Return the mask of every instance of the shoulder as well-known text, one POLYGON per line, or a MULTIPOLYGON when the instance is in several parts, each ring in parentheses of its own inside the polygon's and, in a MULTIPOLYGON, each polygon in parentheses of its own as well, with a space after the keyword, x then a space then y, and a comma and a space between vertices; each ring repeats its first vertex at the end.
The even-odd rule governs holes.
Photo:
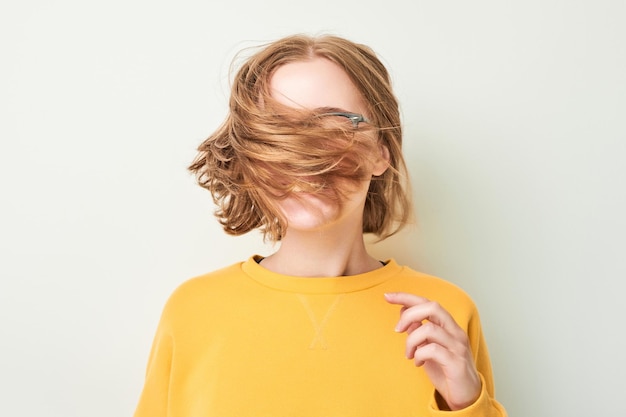
POLYGON ((170 298, 172 300, 182 299, 186 300, 191 297, 195 297, 199 294, 203 294, 207 292, 216 291, 226 288, 234 283, 242 273, 241 264, 243 263, 240 262, 188 279, 178 286, 173 292, 170 298))
POLYGON ((162 315, 162 321, 169 321, 186 320, 197 315, 204 315, 212 312, 209 310, 217 310, 229 307, 232 303, 232 297, 242 279, 241 262, 231 265, 187 280, 178 286, 169 297, 165 304, 162 315))
POLYGON ((470 295, 457 285, 445 279, 417 271, 407 266, 403 266, 400 272, 389 284, 399 288, 392 291, 398 291, 407 292, 421 296, 437 302, 456 316, 464 316, 469 319, 476 314, 476 307, 474 302, 470 295))

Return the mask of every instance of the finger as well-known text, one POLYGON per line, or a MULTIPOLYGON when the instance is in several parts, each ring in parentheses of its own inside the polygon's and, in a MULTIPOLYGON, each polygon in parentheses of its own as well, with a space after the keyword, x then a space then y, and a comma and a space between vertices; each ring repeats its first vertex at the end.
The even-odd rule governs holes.
POLYGON ((402 292, 390 292, 384 294, 386 300, 391 304, 395 304, 402 305, 406 307, 410 307, 422 303, 430 301, 423 297, 413 294, 402 292))
POLYGON ((409 325, 409 326, 405 331, 407 334, 408 335, 412 334, 412 332, 422 326, 422 323, 420 322, 414 322, 409 325))
POLYGON ((443 328, 431 322, 425 322, 413 331, 407 336, 405 353, 406 357, 410 359, 414 357, 415 349, 430 343, 435 343, 454 353, 462 355, 466 352, 467 347, 464 343, 464 340, 458 340, 443 328))
POLYGON ((400 314, 400 318, 395 329, 398 332, 405 332, 411 323, 416 322, 430 321, 455 333, 462 331, 453 318, 440 304, 434 301, 429 301, 408 308, 400 314))
POLYGON ((480 379, 474 363, 471 357, 464 357, 456 355, 438 344, 434 343, 430 343, 417 348, 413 359, 416 366, 426 366, 424 368, 435 388, 443 397, 449 406, 454 410, 462 409, 475 402, 480 394, 480 379))
POLYGON ((413 359, 416 366, 422 366, 427 362, 431 361, 436 363, 443 368, 450 368, 454 362, 455 358, 454 354, 444 347, 436 343, 429 343, 418 347, 417 347, 413 355, 413 359))

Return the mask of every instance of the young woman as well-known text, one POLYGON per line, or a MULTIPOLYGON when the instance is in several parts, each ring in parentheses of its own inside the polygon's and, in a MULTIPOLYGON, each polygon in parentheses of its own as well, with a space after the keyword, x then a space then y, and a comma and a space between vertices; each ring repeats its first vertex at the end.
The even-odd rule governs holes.
POLYGON ((238 235, 259 228, 267 239, 280 242, 276 251, 267 257, 254 256, 242 262, 188 281, 176 290, 164 308, 149 360, 145 385, 135 417, 239 416, 455 416, 496 417, 506 413, 495 399, 491 368, 476 309, 469 297, 450 283, 397 264, 394 260, 379 261, 368 254, 362 235, 369 232, 385 239, 408 220, 411 210, 407 195, 398 106, 385 68, 369 48, 338 37, 291 36, 268 45, 247 60, 234 78, 229 114, 224 124, 199 147, 199 154, 191 166, 201 186, 210 191, 218 208, 216 214, 227 233, 238 235))

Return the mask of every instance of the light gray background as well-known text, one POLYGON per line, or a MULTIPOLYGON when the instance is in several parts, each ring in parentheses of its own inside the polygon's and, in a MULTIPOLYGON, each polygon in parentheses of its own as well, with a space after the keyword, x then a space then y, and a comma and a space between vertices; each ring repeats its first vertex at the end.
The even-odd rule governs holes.
POLYGON ((0 416, 110 417, 131 415, 140 391, 151 340, 164 302, 174 288, 188 278, 270 250, 256 233, 239 238, 225 237, 214 220, 209 196, 185 171, 199 143, 224 119, 230 61, 237 50, 295 32, 339 34, 374 47, 391 70, 406 126, 406 155, 413 178, 418 224, 393 239, 373 247, 373 252, 457 283, 472 295, 480 309, 495 368, 498 398, 514 417, 625 416, 624 265, 626 146, 626 7, 624 1, 499 0, 314 2, 234 0, 230 1, 3 1, 0 11, 0 182, 0 416))

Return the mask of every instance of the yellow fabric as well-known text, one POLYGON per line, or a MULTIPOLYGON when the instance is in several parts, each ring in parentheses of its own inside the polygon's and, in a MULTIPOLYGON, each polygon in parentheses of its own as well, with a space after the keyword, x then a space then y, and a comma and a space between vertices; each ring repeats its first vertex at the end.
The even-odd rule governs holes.
POLYGON ((321 417, 411 416, 500 417, 507 414, 495 400, 491 368, 476 309, 470 298, 457 287, 443 280, 414 271, 391 260, 382 268, 357 276, 309 278, 284 276, 268 271, 252 259, 190 280, 180 286, 169 299, 162 314, 150 356, 144 388, 134 417, 261 417, 268 416, 321 417), (399 317, 399 306, 387 304, 382 294, 397 291, 408 292, 436 300, 451 313, 459 325, 467 331, 483 384, 481 396, 471 407, 455 412, 437 411, 434 390, 425 373, 404 356, 406 335, 393 332, 399 317))

